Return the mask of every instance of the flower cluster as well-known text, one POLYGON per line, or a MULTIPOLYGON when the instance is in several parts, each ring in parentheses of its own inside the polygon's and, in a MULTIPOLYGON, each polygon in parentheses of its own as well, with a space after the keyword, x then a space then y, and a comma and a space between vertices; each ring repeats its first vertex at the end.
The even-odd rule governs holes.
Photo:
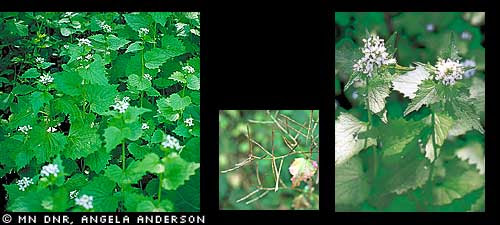
POLYGON ((81 196, 83 197, 77 198, 75 200, 76 205, 79 205, 83 207, 88 210, 93 208, 93 196, 89 196, 84 194, 84 195, 81 196))
POLYGON ((105 30, 104 31, 108 33, 112 32, 112 30, 111 26, 110 26, 104 23, 106 22, 102 21, 100 25, 101 29, 105 30))
POLYGON ((17 181, 17 185, 19 186, 19 190, 24 191, 25 191, 25 190, 29 185, 34 184, 33 181, 33 179, 28 177, 23 177, 23 178, 17 181))
POLYGON ((47 130, 48 133, 52 133, 57 131, 58 130, 54 127, 49 127, 47 130))
POLYGON ((53 82, 54 78, 48 74, 43 74, 45 75, 40 76, 40 82, 45 85, 46 85, 53 82))
POLYGON ((32 129, 33 128, 29 125, 25 125, 27 126, 22 126, 18 128, 18 131, 23 132, 25 134, 27 134, 28 131, 32 129))
POLYGON ((112 108, 113 106, 114 110, 118 110, 120 113, 124 113, 129 106, 130 106, 129 102, 130 98, 126 96, 122 98, 122 100, 115 98, 115 104, 111 106, 112 108))
POLYGON ((145 36, 149 33, 149 29, 147 28, 140 28, 138 31, 139 37, 143 37, 145 36))
POLYGON ((144 129, 142 130, 149 129, 149 127, 147 123, 142 123, 142 127, 140 128, 144 129))
POLYGON ((144 74, 143 77, 148 80, 151 81, 152 80, 152 76, 149 74, 144 74))
POLYGON ((193 119, 194 118, 188 118, 184 120, 184 123, 187 125, 185 126, 191 127, 189 126, 194 126, 193 119))
POLYGON ((196 70, 192 67, 188 65, 189 66, 185 66, 181 68, 186 72, 190 73, 194 73, 195 71, 196 70))
POLYGON ((42 167, 41 176, 50 176, 52 174, 57 177, 57 175, 60 171, 58 167, 58 165, 54 164, 50 164, 42 167))
POLYGON ((464 65, 460 64, 458 60, 455 61, 450 59, 446 59, 446 60, 439 58, 437 63, 435 67, 436 68, 435 72, 436 74, 435 79, 438 80, 442 80, 442 83, 446 85, 451 85, 455 84, 456 80, 458 80, 463 79, 464 69, 464 65))
POLYGON ((78 39, 78 46, 86 45, 90 47, 92 46, 91 43, 91 41, 89 39, 85 38, 80 38, 82 39, 78 39))
POLYGON ((353 67, 354 71, 361 72, 371 77, 374 70, 383 65, 396 64, 396 60, 386 52, 386 48, 383 39, 381 39, 376 35, 372 35, 368 40, 364 39, 363 38, 364 46, 362 49, 364 56, 355 63, 353 67))
POLYGON ((37 57, 35 60, 35 61, 37 64, 41 64, 45 62, 44 58, 40 57, 37 57))
POLYGON ((179 150, 180 150, 185 146, 181 146, 179 142, 179 140, 174 137, 170 135, 166 135, 166 136, 165 140, 161 143, 164 148, 169 148, 179 150))
POLYGON ((70 199, 73 199, 77 197, 79 192, 80 191, 74 190, 70 192, 69 195, 70 199))

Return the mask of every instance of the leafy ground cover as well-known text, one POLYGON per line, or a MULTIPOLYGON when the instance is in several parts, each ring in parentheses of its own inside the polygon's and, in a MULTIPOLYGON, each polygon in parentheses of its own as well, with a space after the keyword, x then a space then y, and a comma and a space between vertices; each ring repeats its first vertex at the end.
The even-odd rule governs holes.
POLYGON ((485 94, 484 38, 480 28, 484 23, 484 13, 335 13, 335 107, 335 211, 413 212, 420 211, 451 211, 460 212, 485 210, 485 94))
POLYGON ((158 12, 124 13, 59 13, 14 13, 2 12, 0 16, 0 45, 2 52, 0 63, 0 109, 2 117, 0 131, 0 174, 3 184, 2 209, 9 211, 39 212, 44 211, 102 211, 106 212, 125 211, 157 212, 166 211, 199 211, 200 85, 200 30, 199 13, 162 13, 158 12))

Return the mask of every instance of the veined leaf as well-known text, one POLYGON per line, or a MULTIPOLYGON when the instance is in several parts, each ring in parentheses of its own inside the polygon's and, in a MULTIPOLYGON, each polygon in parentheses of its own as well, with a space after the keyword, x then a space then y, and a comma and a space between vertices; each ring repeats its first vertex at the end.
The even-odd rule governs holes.
POLYGON ((185 181, 189 180, 190 176, 194 175, 196 170, 199 168, 200 164, 198 163, 188 162, 183 159, 176 153, 172 153, 165 157, 161 161, 165 167, 165 171, 163 175, 163 179, 159 182, 162 182, 162 188, 169 190, 174 190, 185 183, 185 181))
POLYGON ((393 83, 393 88, 401 93, 406 97, 412 99, 416 97, 416 93, 418 89, 419 86, 422 82, 423 81, 428 79, 430 75, 422 66, 418 66, 415 70, 411 71, 399 76, 393 80, 392 85, 393 83))
MULTIPOLYGON (((434 126, 435 143, 437 147, 436 152, 439 157, 440 152, 440 148, 444 143, 444 142, 448 136, 449 131, 453 125, 453 120, 448 116, 444 114, 440 113, 436 113, 434 119, 434 123, 433 128, 434 126)), ((436 158, 432 140, 433 136, 431 134, 426 144, 425 149, 426 154, 424 155, 432 162, 436 158)), ((427 122, 432 123, 432 114, 427 118, 427 122)))
POLYGON ((433 81, 427 80, 429 81, 425 81, 419 86, 419 90, 416 92, 416 96, 412 99, 412 101, 408 106, 404 112, 404 116, 405 116, 414 111, 415 111, 419 110, 422 106, 426 105, 430 105, 434 103, 439 101, 439 96, 438 98, 437 90, 433 81))
POLYGON ((367 130, 367 125, 351 115, 346 113, 341 113, 337 120, 335 122, 335 167, 345 162, 357 154, 363 149, 372 145, 376 145, 376 140, 370 138, 368 139, 359 139, 358 136, 359 133, 367 130))
POLYGON ((370 187, 367 176, 365 175, 361 159, 359 157, 355 157, 340 165, 335 167, 335 206, 340 205, 358 205, 364 201, 368 196, 370 191, 370 187))

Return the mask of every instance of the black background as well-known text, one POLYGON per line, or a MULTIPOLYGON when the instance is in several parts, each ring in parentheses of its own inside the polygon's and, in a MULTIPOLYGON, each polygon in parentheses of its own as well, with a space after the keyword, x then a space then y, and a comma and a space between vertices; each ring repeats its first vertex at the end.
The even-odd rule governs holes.
POLYGON ((497 46, 496 7, 481 1, 453 1, 449 0, 419 1, 358 1, 346 0, 341 2, 320 0, 298 2, 290 1, 233 1, 229 2, 213 1, 162 0, 118 1, 39 1, 28 3, 18 0, 6 5, 2 2, 2 11, 201 11, 201 121, 201 214, 206 215, 206 224, 250 224, 255 225, 266 224, 281 225, 304 224, 439 224, 498 224, 496 208, 498 197, 496 185, 497 172, 495 163, 498 147, 491 139, 496 137, 495 111, 495 88, 491 89, 496 83, 494 66, 497 60, 497 46), (487 103, 487 184, 486 213, 334 213, 334 206, 333 166, 334 92, 334 11, 487 11, 487 68, 492 68, 486 81, 487 103), (320 210, 298 211, 237 211, 219 210, 218 205, 218 113, 219 109, 320 109, 320 143, 322 149, 320 165, 322 176, 320 184, 320 210))

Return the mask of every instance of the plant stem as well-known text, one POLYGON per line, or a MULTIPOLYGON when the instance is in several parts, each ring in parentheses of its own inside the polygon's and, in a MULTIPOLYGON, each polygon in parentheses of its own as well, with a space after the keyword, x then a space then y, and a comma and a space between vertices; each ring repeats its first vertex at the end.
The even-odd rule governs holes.
POLYGON ((163 173, 160 173, 159 178, 159 183, 158 198, 158 202, 161 202, 161 198, 162 186, 162 181, 163 173))
MULTIPOLYGON (((373 154, 373 178, 375 178, 377 174, 378 170, 378 158, 376 148, 375 146, 372 146, 373 154)), ((366 96, 365 103, 366 101, 367 110, 368 122, 367 131, 369 131, 372 127, 372 118, 370 110, 368 96, 366 96)), ((368 138, 366 138, 365 141, 365 148, 366 148, 368 140, 368 138)), ((366 84, 368 87, 369 82, 368 78, 366 78, 366 84)))
POLYGON ((125 170, 126 163, 125 162, 125 147, 124 145, 125 141, 122 141, 122 169, 125 170))

